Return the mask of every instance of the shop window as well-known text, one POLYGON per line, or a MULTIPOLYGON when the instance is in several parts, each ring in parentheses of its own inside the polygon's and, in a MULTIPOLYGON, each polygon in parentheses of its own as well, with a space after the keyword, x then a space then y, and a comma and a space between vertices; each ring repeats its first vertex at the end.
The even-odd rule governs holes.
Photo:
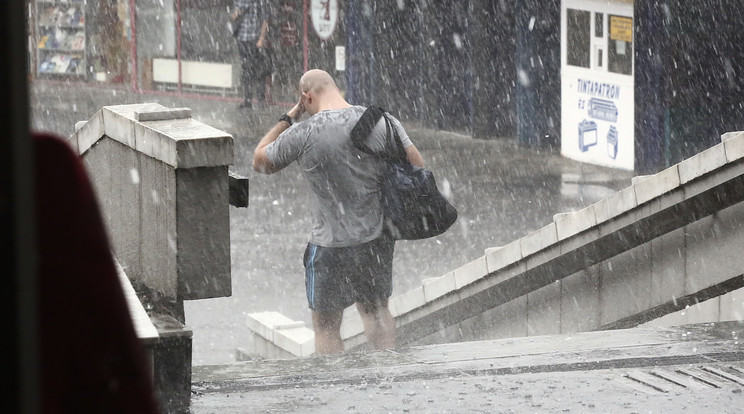
POLYGON ((604 18, 603 20, 604 14, 602 13, 595 13, 595 37, 600 38, 604 37, 604 23, 603 25, 604 18))
POLYGON ((608 56, 608 69, 610 72, 628 75, 632 75, 633 49, 633 41, 632 37, 633 29, 633 22, 631 17, 610 15, 609 18, 609 33, 608 56))
POLYGON ((591 17, 591 12, 573 9, 567 9, 567 65, 590 68, 590 51, 591 29, 590 25, 591 17))

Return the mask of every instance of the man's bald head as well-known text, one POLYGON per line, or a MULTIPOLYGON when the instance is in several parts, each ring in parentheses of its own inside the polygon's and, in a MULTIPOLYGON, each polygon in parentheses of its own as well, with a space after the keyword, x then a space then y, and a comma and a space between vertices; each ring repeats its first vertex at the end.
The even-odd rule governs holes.
POLYGON ((302 101, 305 109, 311 116, 320 111, 328 109, 336 109, 350 106, 344 99, 339 88, 330 74, 323 70, 317 69, 312 69, 305 73, 301 78, 299 83, 301 95, 303 96, 302 101))
POLYGON ((333 79, 326 71, 318 69, 312 69, 305 73, 300 80, 300 88, 302 92, 306 92, 311 91, 317 94, 321 94, 328 90, 339 90, 333 79))

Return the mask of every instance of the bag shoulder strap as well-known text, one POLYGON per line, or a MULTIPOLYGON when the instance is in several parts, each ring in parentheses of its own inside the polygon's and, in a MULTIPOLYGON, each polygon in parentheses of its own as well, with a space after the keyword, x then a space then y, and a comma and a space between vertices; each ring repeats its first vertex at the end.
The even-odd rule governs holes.
POLYGON ((404 163, 408 162, 402 143, 396 128, 393 126, 384 109, 378 106, 369 106, 365 111, 351 132, 351 139, 354 146, 361 151, 365 153, 383 158, 393 162, 404 163), (375 152, 367 146, 365 142, 378 122, 384 116, 386 123, 386 147, 382 154, 375 152), (390 139, 392 139, 393 143, 389 143, 390 139), (392 138, 390 133, 392 129, 392 138))

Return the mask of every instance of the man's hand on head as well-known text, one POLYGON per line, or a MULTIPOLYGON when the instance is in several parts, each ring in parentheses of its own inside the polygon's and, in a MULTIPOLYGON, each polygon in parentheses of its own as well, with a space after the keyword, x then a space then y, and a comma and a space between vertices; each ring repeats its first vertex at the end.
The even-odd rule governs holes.
POLYGON ((287 112, 287 115, 294 120, 297 120, 304 114, 305 110, 301 97, 298 102, 291 110, 287 112))

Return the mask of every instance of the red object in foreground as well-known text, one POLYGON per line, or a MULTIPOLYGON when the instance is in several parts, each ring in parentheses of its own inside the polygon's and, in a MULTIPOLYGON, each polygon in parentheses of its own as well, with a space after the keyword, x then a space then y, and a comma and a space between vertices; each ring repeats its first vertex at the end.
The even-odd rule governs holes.
POLYGON ((95 195, 82 161, 62 139, 49 134, 34 134, 33 139, 35 162, 36 237, 38 260, 39 320, 42 408, 44 413, 159 413, 150 370, 143 346, 137 338, 117 272, 95 195))

